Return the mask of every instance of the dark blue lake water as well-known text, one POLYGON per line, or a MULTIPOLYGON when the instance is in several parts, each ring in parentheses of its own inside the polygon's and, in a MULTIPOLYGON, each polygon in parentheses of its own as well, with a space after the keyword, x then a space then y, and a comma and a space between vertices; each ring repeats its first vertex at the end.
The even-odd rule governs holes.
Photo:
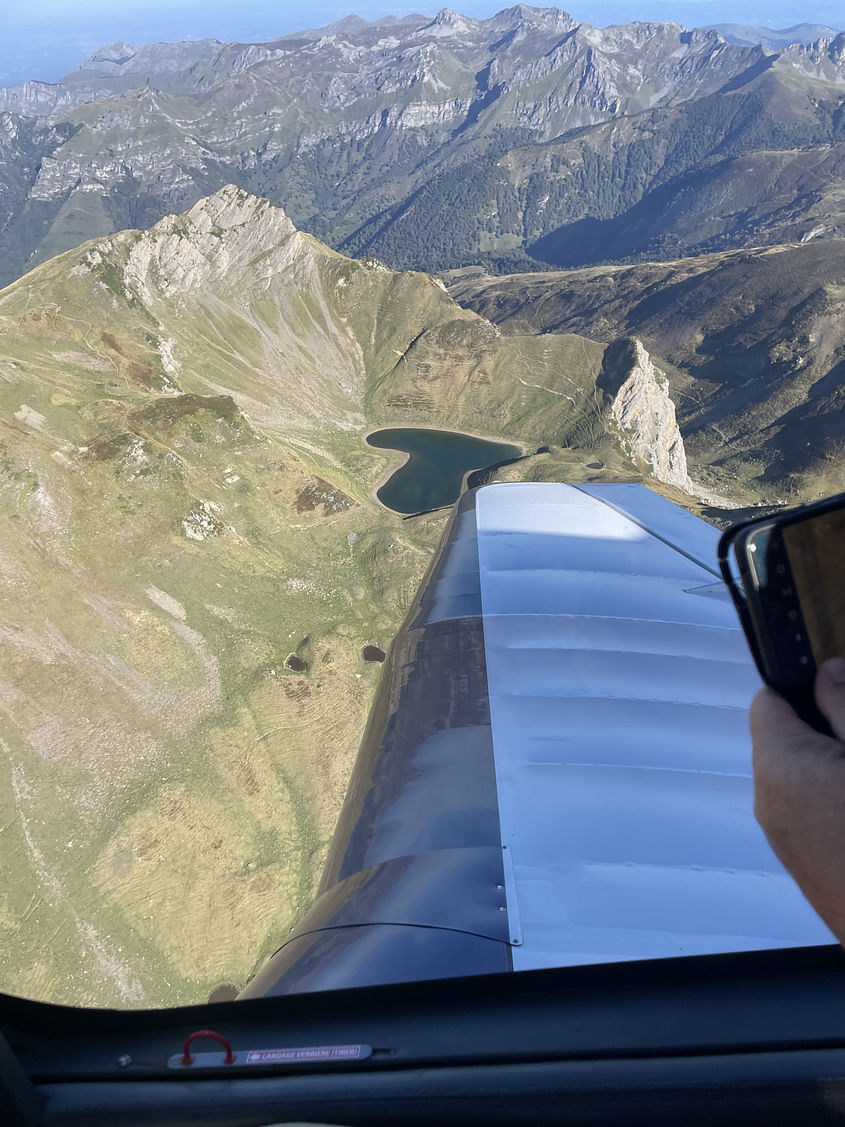
POLYGON ((451 504, 458 498, 464 473, 470 470, 482 468, 523 455, 520 447, 504 443, 496 443, 459 433, 426 428, 388 428, 368 435, 367 442, 374 447, 410 453, 410 457, 377 492, 378 499, 387 507, 401 514, 414 513, 451 504))

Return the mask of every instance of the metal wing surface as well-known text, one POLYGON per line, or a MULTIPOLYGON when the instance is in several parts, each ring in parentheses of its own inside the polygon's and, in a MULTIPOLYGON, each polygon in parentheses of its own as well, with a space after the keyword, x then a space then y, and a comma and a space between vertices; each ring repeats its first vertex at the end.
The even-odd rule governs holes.
POLYGON ((759 681, 714 560, 718 531, 639 485, 495 484, 463 496, 415 606, 391 651, 315 905, 246 991, 245 996, 468 974, 823 944, 834 941, 773 855, 753 818, 747 708, 759 681))

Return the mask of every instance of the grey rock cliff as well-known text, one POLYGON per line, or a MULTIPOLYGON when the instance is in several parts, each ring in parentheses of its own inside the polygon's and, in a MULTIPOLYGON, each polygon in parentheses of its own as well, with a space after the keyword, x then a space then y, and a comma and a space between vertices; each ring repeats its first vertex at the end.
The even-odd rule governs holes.
POLYGON ((693 487, 688 474, 684 443, 676 421, 675 406, 668 392, 668 380, 654 364, 647 350, 637 338, 627 338, 610 345, 606 351, 598 385, 605 394, 608 413, 619 434, 626 453, 636 462, 645 462, 658 480, 689 490, 693 487))

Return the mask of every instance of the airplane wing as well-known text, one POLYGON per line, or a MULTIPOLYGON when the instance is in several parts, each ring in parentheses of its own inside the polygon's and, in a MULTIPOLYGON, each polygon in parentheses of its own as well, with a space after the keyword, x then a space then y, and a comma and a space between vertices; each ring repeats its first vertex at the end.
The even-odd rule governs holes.
POLYGON ((516 484, 490 485, 463 495, 411 613, 389 655, 316 902, 240 997, 246 997, 499 972, 831 943, 835 942, 773 855, 753 818, 747 707, 759 681, 714 560, 718 531, 640 485, 516 484))

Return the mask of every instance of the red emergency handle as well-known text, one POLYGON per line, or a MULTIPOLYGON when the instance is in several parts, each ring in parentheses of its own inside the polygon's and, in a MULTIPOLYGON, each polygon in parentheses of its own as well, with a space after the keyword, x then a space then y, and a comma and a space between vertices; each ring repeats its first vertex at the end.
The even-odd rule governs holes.
POLYGON ((230 1043, 220 1034, 215 1031, 209 1030, 199 1030, 190 1035, 185 1041, 183 1056, 180 1063, 184 1066, 189 1066, 193 1064, 194 1060, 190 1053, 190 1047, 193 1042, 199 1038, 210 1038, 216 1040, 226 1049, 223 1064, 231 1064, 235 1063, 236 1058, 232 1050, 230 1043))

